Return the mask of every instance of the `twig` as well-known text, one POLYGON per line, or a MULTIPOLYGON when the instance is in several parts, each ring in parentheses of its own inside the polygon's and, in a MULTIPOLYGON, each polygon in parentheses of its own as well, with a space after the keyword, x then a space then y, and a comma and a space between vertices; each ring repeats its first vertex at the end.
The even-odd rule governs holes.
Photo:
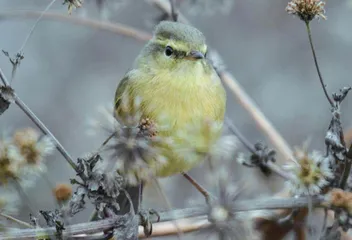
POLYGON ((307 20, 306 25, 306 27, 309 39, 310 45, 312 52, 314 60, 314 61, 317 71, 322 88, 326 97, 329 102, 331 107, 335 106, 334 105, 333 102, 329 96, 329 95, 327 92, 326 86, 323 80, 318 63, 312 39, 311 31, 309 22, 307 20))
MULTIPOLYGON (((33 122, 44 134, 48 136, 53 140, 55 144, 57 149, 70 165, 79 175, 80 177, 84 179, 84 175, 80 173, 79 172, 77 167, 73 160, 73 159, 61 144, 51 132, 44 124, 32 111, 21 99, 14 91, 14 99, 16 104, 33 122)), ((0 77, 2 80, 5 86, 9 86, 9 82, 7 80, 0 67, 0 77)))
POLYGON ((198 182, 194 180, 191 176, 184 172, 182 172, 182 175, 197 189, 206 199, 208 201, 211 195, 210 194, 206 189, 199 184, 198 183, 198 182))
MULTIPOLYGON (((160 234, 167 235, 174 234, 177 232, 169 232, 176 229, 171 227, 173 221, 176 217, 182 231, 186 232, 198 230, 207 224, 207 218, 206 214, 207 208, 203 207, 193 207, 195 208, 190 208, 178 210, 174 210, 171 212, 161 212, 160 216, 162 220, 167 220, 166 222, 156 223, 154 225, 154 229, 153 234, 160 234), (161 227, 168 225, 168 231, 161 227)), ((266 209, 286 209, 307 207, 308 203, 308 199, 306 197, 292 198, 268 198, 252 200, 246 200, 236 201, 233 206, 232 212, 239 212, 266 209)), ((116 227, 122 220, 124 216, 116 216, 116 217, 103 220, 72 225, 70 227, 70 238, 72 235, 85 234, 93 234, 116 227)), ((33 239, 41 233, 46 234, 45 236, 55 236, 56 232, 56 228, 45 228, 41 229, 27 229, 19 230, 14 232, 0 233, 0 239, 7 240, 15 240, 33 239)), ((322 196, 312 197, 312 202, 313 206, 318 207, 322 205, 324 201, 324 197, 322 196)), ((143 228, 139 227, 139 235, 144 236, 143 228)), ((64 230, 63 234, 64 238, 68 236, 68 231, 64 230)))
POLYGON ((169 0, 170 4, 171 12, 171 17, 174 22, 177 22, 178 20, 178 15, 176 9, 175 0, 169 0))
POLYGON ((43 14, 49 10, 51 6, 55 3, 56 0, 52 0, 42 12, 30 30, 22 44, 22 45, 18 51, 17 52, 15 61, 10 60, 13 66, 11 79, 11 83, 13 82, 16 74, 17 69, 20 63, 23 58, 23 52, 25 47, 27 43, 34 31, 39 22, 43 16, 43 14))
POLYGON ((253 146, 242 134, 236 126, 232 122, 227 116, 225 119, 225 122, 228 127, 233 133, 247 149, 249 151, 254 154, 256 153, 256 152, 253 146))
POLYGON ((270 161, 269 160, 266 164, 266 167, 279 176, 286 180, 292 180, 293 178, 294 177, 285 171, 283 169, 272 162, 270 161))
POLYGON ((258 125, 269 138, 278 151, 284 156, 285 161, 290 160, 294 160, 291 149, 282 136, 278 133, 274 127, 265 116, 250 97, 243 89, 233 76, 227 72, 221 73, 221 78, 223 81, 232 92, 237 99, 241 104, 251 115, 258 125))
POLYGON ((95 20, 73 16, 65 15, 57 13, 49 12, 44 13, 37 11, 10 11, 6 12, 0 12, 0 20, 4 18, 4 19, 11 18, 35 18, 43 14, 42 18, 60 21, 62 21, 97 29, 104 30, 129 37, 141 41, 148 41, 153 36, 149 33, 145 32, 141 30, 135 29, 126 25, 118 23, 103 22, 99 20, 95 20))
POLYGON ((18 51, 18 53, 24 52, 23 51, 27 43, 34 31, 39 22, 47 11, 51 8, 51 7, 56 1, 57 0, 52 0, 47 6, 44 10, 44 11, 41 12, 40 15, 30 30, 23 43, 21 47, 18 51))
POLYGON ((346 163, 342 178, 341 179, 339 186, 340 188, 345 189, 348 178, 349 178, 352 165, 352 144, 351 144, 347 153, 346 154, 346 160, 345 158, 346 163))
POLYGON ((33 228, 33 226, 28 223, 27 223, 16 218, 11 216, 4 213, 0 213, 0 217, 1 216, 13 222, 23 226, 27 228, 33 228))

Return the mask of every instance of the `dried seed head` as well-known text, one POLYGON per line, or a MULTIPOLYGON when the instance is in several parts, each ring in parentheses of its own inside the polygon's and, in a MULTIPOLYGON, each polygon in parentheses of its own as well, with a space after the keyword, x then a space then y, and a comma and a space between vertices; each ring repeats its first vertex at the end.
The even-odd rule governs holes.
POLYGON ((160 118, 157 122, 149 118, 141 118, 140 107, 140 102, 139 98, 131 100, 123 97, 115 113, 119 120, 114 117, 114 110, 105 109, 104 113, 105 123, 99 121, 97 125, 103 128, 112 138, 104 148, 112 154, 107 164, 109 169, 117 170, 129 184, 133 185, 137 184, 141 181, 146 181, 155 176, 155 172, 166 163, 166 156, 164 156, 164 148, 170 144, 169 140, 158 135, 159 129, 165 130, 166 126, 161 126, 164 121, 160 118))
POLYGON ((306 149, 299 149, 297 148, 294 154, 297 160, 298 164, 294 163, 289 166, 285 166, 290 170, 291 170, 294 176, 292 180, 289 181, 291 191, 299 195, 303 194, 306 195, 314 195, 320 193, 323 187, 328 186, 328 180, 334 177, 330 167, 328 159, 324 157, 320 152, 314 151, 312 153, 308 153, 306 149))
POLYGON ((72 186, 68 184, 57 184, 55 188, 53 189, 53 193, 55 197, 58 202, 65 202, 71 198, 72 194, 72 186))
POLYGON ((4 140, 0 140, 0 186, 8 184, 10 180, 17 179, 18 177, 20 164, 23 160, 23 158, 15 146, 12 145, 4 140))
POLYGON ((344 191, 341 189, 335 189, 337 188, 333 189, 326 195, 326 201, 327 201, 326 205, 330 207, 342 208, 345 209, 348 213, 348 214, 352 215, 352 193, 344 191))
POLYGON ((290 14, 297 15, 302 21, 309 22, 315 18, 321 18, 326 19, 324 6, 325 6, 325 2, 324 2, 320 0, 291 0, 288 4, 285 10, 290 14))
POLYGON ((13 140, 27 164, 31 166, 40 166, 47 155, 48 156, 54 149, 54 145, 50 139, 45 136, 39 139, 40 135, 37 131, 31 128, 16 131, 14 135, 13 140))

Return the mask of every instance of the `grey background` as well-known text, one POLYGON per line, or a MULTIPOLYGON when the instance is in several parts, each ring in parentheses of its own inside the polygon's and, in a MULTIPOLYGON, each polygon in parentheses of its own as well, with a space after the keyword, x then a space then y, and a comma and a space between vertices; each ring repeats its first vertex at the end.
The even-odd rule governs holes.
MULTIPOLYGON (((234 74, 240 83, 291 146, 301 145, 307 138, 311 138, 311 148, 324 150, 324 136, 330 120, 330 113, 327 102, 320 87, 310 50, 304 23, 288 15, 284 10, 288 1, 250 0, 235 0, 234 5, 227 14, 218 13, 211 15, 194 15, 184 11, 189 20, 206 35, 208 44, 220 53, 230 72, 234 74)), ((103 136, 87 136, 87 121, 96 114, 99 106, 109 104, 113 99, 115 88, 144 44, 133 39, 105 31, 58 21, 43 19, 37 26, 24 51, 25 58, 22 62, 13 85, 18 94, 48 127, 75 158, 96 149, 103 140, 103 136)), ((313 38, 323 75, 330 92, 337 91, 340 87, 352 85, 350 73, 352 50, 352 33, 350 29, 352 18, 352 9, 346 0, 329 1, 326 7, 328 20, 312 21, 313 38)), ((50 1, 46 0, 0 0, 0 48, 14 54, 20 47, 35 19, 17 18, 10 19, 2 18, 1 13, 16 10, 43 10, 50 1)), ((51 193, 51 187, 57 183, 67 182, 74 174, 59 153, 55 152, 47 161, 48 171, 45 177, 39 180, 35 187, 28 189, 28 197, 35 209, 51 209, 55 206, 51 193)), ((112 22, 120 22, 147 31, 152 31, 153 19, 161 13, 141 0, 130 0, 127 4, 117 7, 116 2, 109 0, 107 19, 112 22)), ((248 169, 233 163, 232 174, 234 178, 251 184, 241 198, 252 198, 274 191, 281 184, 272 184, 281 179, 265 179, 258 170, 248 169)), ((165 191, 174 207, 181 207, 202 201, 202 197, 179 175, 162 180, 165 191)), ((248 115, 229 92, 228 97, 227 113, 249 139, 253 142, 266 139, 248 115)), ((13 104, 8 111, 0 117, 0 131, 2 132, 35 125, 13 104)), ((75 11, 73 15, 97 19, 101 18, 93 0, 86 0, 81 11, 75 11)), ((347 97, 342 108, 342 120, 346 129, 352 126, 351 97, 347 97)), ((145 195, 146 205, 161 209, 166 208, 155 191, 151 188, 145 195)), ((191 175, 202 183, 206 183, 207 168, 202 165, 191 171, 191 175)), ((0 66, 9 78, 11 74, 11 65, 6 57, 0 55, 0 66)), ((61 5, 62 1, 57 1, 49 11, 67 14, 66 7, 61 5)), ((75 222, 85 221, 91 212, 85 211, 75 216, 75 222)), ((21 219, 27 220, 27 209, 23 206, 21 219)))

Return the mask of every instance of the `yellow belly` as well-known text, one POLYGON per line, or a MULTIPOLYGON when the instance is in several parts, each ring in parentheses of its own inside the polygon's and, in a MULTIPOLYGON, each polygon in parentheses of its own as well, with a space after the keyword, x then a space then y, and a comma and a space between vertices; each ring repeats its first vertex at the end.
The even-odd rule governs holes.
MULTIPOLYGON (((162 116, 166 116, 167 122, 166 130, 158 132, 158 136, 171 138, 175 144, 162 146, 164 150, 163 153, 168 159, 167 163, 161 167, 155 165, 157 177, 166 177, 184 171, 188 171, 201 161, 204 155, 200 154, 188 154, 190 155, 179 154, 184 150, 177 147, 184 146, 183 142, 185 138, 179 137, 179 133, 187 134, 188 129, 194 129, 207 121, 223 122, 226 100, 225 92, 218 77, 215 73, 210 75, 202 76, 195 76, 195 78, 187 79, 181 74, 176 74, 170 75, 166 70, 163 74, 159 72, 158 77, 153 77, 145 80, 145 74, 143 75, 144 79, 140 81, 138 74, 134 74, 135 81, 134 85, 127 90, 132 97, 140 97, 141 103, 142 118, 148 118, 160 125, 165 125, 164 122, 158 122, 158 118, 162 116)), ((198 144, 199 139, 209 143, 218 139, 221 133, 221 128, 211 134, 198 131, 194 131, 189 137, 191 147, 198 144), (193 140, 198 142, 192 142, 193 140)))

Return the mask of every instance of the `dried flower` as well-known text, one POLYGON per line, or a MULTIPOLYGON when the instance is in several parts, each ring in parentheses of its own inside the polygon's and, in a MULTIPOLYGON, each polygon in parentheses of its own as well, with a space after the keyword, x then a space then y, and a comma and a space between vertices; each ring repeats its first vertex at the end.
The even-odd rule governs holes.
POLYGON ((291 191, 297 194, 314 195, 320 193, 323 187, 327 186, 329 184, 328 180, 334 177, 330 167, 329 159, 325 158, 320 152, 314 151, 312 153, 308 153, 306 149, 299 149, 297 148, 294 153, 298 163, 294 163, 285 167, 291 170, 294 176, 289 183, 291 191))
POLYGON ((245 223, 246 222, 246 218, 234 212, 233 209, 235 202, 238 197, 240 192, 238 188, 229 181, 229 177, 228 170, 223 164, 216 169, 212 172, 213 180, 213 186, 215 183, 217 192, 216 199, 208 202, 207 211, 208 219, 210 223, 210 226, 203 230, 207 234, 213 234, 220 237, 218 239, 255 239, 249 236, 253 234, 245 223))
POLYGON ((342 208, 346 210, 351 216, 352 214, 352 193, 344 191, 341 189, 335 189, 337 188, 333 189, 326 195, 326 201, 327 201, 326 205, 327 205, 330 207, 342 208))
POLYGON ((64 0, 63 5, 68 4, 68 13, 71 14, 73 9, 76 8, 80 8, 82 6, 83 2, 83 0, 64 0))
POLYGON ((70 199, 72 195, 72 186, 68 184, 57 184, 53 191, 53 193, 55 197, 58 202, 64 202, 70 199))
POLYGON ((52 141, 51 141, 49 137, 45 136, 39 139, 40 135, 37 131, 31 128, 16 131, 14 135, 13 140, 27 164, 30 166, 41 166, 45 157, 49 155, 54 149, 54 145, 52 141))
POLYGON ((315 18, 321 18, 326 19, 324 6, 325 6, 325 2, 324 2, 320 0, 291 0, 288 4, 285 10, 290 14, 297 15, 302 21, 309 22, 315 18))
MULTIPOLYGON (((155 172, 166 163, 166 156, 164 156, 164 149, 171 140, 158 136, 158 130, 165 130, 165 126, 162 124, 157 125, 155 121, 149 118, 142 119, 140 110, 140 99, 138 98, 131 100, 127 98, 122 98, 118 112, 119 122, 114 116, 112 109, 105 109, 102 111, 104 119, 103 121, 96 121, 95 125, 105 130, 112 138, 105 147, 105 150, 112 152, 111 159, 108 164, 108 169, 112 169, 117 170, 129 184, 134 185, 143 180, 147 180, 155 176, 155 172)), ((162 123, 165 121, 161 118, 157 122, 162 123)))
POLYGON ((0 186, 2 185, 6 185, 10 180, 17 179, 18 177, 19 167, 19 163, 24 160, 23 159, 23 158, 15 146, 11 145, 10 143, 5 140, 0 140, 0 186))

